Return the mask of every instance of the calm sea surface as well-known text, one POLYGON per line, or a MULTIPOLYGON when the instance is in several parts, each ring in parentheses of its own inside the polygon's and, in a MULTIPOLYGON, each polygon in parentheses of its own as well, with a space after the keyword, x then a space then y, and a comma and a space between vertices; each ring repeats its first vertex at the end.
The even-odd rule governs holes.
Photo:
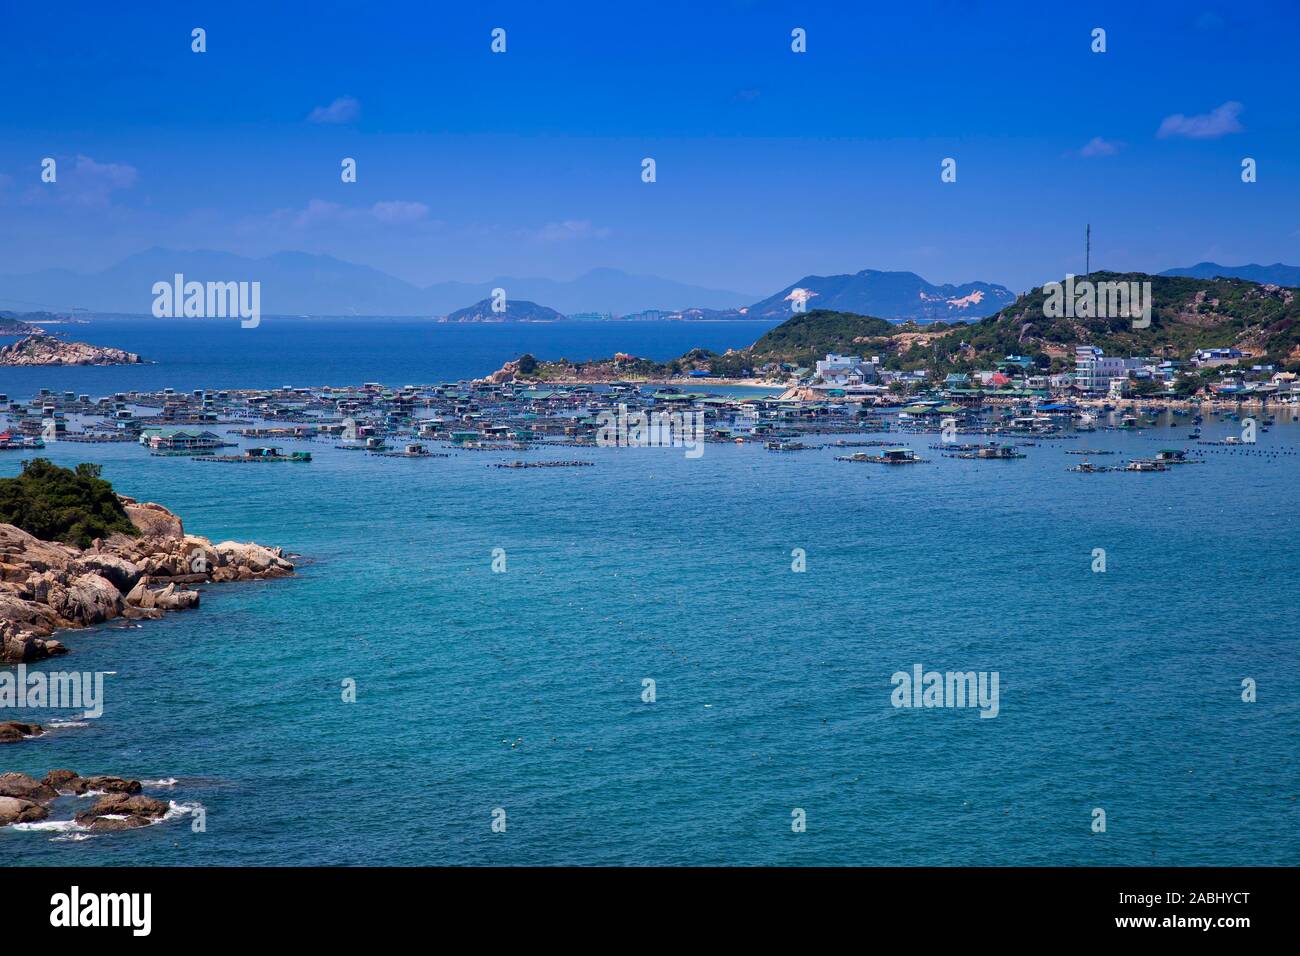
MULTIPOLYGON (((242 329, 235 320, 96 319, 92 324, 48 327, 66 339, 125 349, 157 364, 67 369, 39 368, 0 368, 0 391, 26 398, 43 386, 99 396, 120 391, 210 388, 222 389, 353 384, 376 380, 396 387, 482 377, 523 354, 579 360, 608 357, 620 350, 661 361, 680 356, 696 346, 719 352, 749 345, 777 322, 609 322, 545 324, 457 324, 407 319, 366 319, 308 320, 265 317, 256 329, 242 329)), ((14 337, 0 337, 0 345, 14 342, 14 337)))
MULTIPOLYGON (((139 446, 52 444, 44 454, 62 464, 97 460, 120 492, 173 507, 194 534, 282 545, 305 556, 295 579, 205 587, 202 608, 138 626, 115 624, 65 635, 74 651, 54 668, 109 672, 103 718, 0 750, 0 769, 42 774, 55 767, 177 781, 170 798, 206 809, 207 832, 193 833, 187 817, 143 830, 84 838, 49 830, 0 830, 0 859, 9 864, 1300 864, 1298 631, 1300 425, 1279 421, 1249 452, 1205 448, 1205 462, 1157 474, 1071 475, 1069 447, 1111 448, 1128 457, 1186 444, 1185 427, 1093 434, 1025 449, 1026 460, 970 462, 940 458, 929 436, 904 436, 930 463, 901 469, 836 462, 832 449, 773 455, 757 445, 709 445, 699 460, 672 449, 554 449, 534 456, 594 459, 596 467, 511 472, 486 467, 505 456, 465 451, 445 459, 387 460, 305 443, 315 461, 245 469, 148 456, 139 446), (890 675, 918 664, 929 670, 998 671, 1001 709, 993 720, 972 709, 894 709, 890 675), (506 549, 507 573, 491 572, 493 548, 506 549), (1243 678, 1257 681, 1258 702, 1241 701, 1243 678), (356 679, 357 703, 340 701, 344 679, 356 679), (1106 810, 1106 833, 1091 832, 1093 808, 1106 810), (807 571, 791 572, 794 548, 806 549, 807 571), (491 831, 494 808, 506 810, 507 832, 491 831), (794 809, 806 811, 807 833, 791 832, 794 809), (642 702, 644 679, 655 680, 657 701, 642 702), (1106 551, 1106 572, 1092 572, 1096 548, 1106 551)), ((161 361, 145 368, 0 370, 0 391, 25 398, 41 386, 98 394, 129 389, 428 382, 486 374, 520 351, 585 358, 621 350, 656 357, 749 344, 763 326, 652 324, 574 327, 264 323, 261 329, 134 322, 78 327, 70 337, 128 348, 161 361)), ((1236 425, 1209 422, 1205 437, 1226 436, 1236 425)), ((13 453, 0 459, 0 475, 19 471, 13 453)))

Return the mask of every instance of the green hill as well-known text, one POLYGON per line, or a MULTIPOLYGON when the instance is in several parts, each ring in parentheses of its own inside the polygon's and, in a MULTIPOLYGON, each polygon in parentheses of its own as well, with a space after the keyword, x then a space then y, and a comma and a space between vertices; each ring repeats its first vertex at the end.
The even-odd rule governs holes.
MULTIPOLYGON (((1197 349, 1235 347, 1250 357, 1251 364, 1272 364, 1283 370, 1300 372, 1300 290, 1230 278, 1202 279, 1141 274, 1092 273, 1089 282, 1151 282, 1150 327, 1135 329, 1132 317, 1053 317, 1045 314, 1046 291, 1037 287, 993 315, 972 323, 895 324, 885 319, 832 310, 815 310, 795 315, 763 335, 752 346, 720 355, 698 348, 666 364, 640 359, 581 363, 577 377, 598 375, 607 380, 631 374, 641 377, 667 376, 702 368, 719 377, 743 377, 771 362, 808 367, 828 353, 879 356, 884 367, 895 369, 927 369, 938 374, 989 368, 1008 355, 1030 356, 1041 371, 1073 370, 1075 345, 1094 344, 1110 355, 1188 360, 1197 349)), ((574 378, 574 363, 540 363, 532 378, 574 378)))
POLYGON ((1150 327, 1136 330, 1130 317, 1092 318, 1055 318, 1044 315, 1045 291, 1036 288, 995 315, 957 328, 921 349, 912 346, 897 355, 900 362, 928 361, 937 366, 961 369, 980 367, 1011 353, 1038 358, 1041 367, 1072 367, 1074 345, 1092 343, 1111 355, 1137 355, 1186 360, 1199 348, 1236 347, 1260 362, 1300 371, 1300 300, 1294 290, 1234 279, 1205 279, 1094 272, 1091 281, 1151 282, 1152 306, 1150 327))
POLYGON ((1199 348, 1235 347, 1251 356, 1254 362, 1300 372, 1300 294, 1291 289, 1228 278, 1202 279, 1140 274, 1092 273, 1092 282, 1150 282, 1152 305, 1150 327, 1134 329, 1132 317, 1049 317, 1043 309, 1049 294, 1038 287, 995 314, 973 323, 893 324, 878 318, 820 310, 796 316, 762 336, 749 351, 755 364, 780 360, 806 365, 830 352, 880 355, 883 363, 890 368, 929 368, 940 373, 984 368, 1010 354, 1033 357, 1041 369, 1073 368, 1073 346, 1092 343, 1111 355, 1137 355, 1186 360, 1199 348))
POLYGON ((899 325, 884 319, 830 310, 813 310, 792 317, 766 333, 748 350, 756 363, 773 362, 788 362, 806 365, 830 352, 849 353, 861 351, 860 346, 889 338, 900 331, 943 331, 951 327, 942 323, 921 326, 910 323, 899 325))

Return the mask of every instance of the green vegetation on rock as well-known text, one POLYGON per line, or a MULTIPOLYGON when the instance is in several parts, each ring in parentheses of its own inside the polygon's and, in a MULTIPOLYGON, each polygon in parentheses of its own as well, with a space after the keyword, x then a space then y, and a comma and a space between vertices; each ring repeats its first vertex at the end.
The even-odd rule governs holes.
POLYGON ((74 470, 58 466, 46 459, 38 458, 22 462, 22 473, 17 477, 0 479, 0 522, 11 524, 42 540, 62 542, 85 548, 96 538, 102 538, 118 532, 133 536, 138 534, 109 482, 102 479, 100 465, 81 463, 74 470))

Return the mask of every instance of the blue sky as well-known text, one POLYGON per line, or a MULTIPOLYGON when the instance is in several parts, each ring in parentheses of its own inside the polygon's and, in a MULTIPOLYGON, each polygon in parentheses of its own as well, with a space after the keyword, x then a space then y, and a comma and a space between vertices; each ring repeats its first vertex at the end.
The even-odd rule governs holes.
POLYGON ((564 279, 603 265, 763 296, 808 273, 907 268, 937 282, 986 279, 1020 290, 1082 267, 1082 227, 1093 223, 1095 267, 1156 271, 1201 260, 1300 263, 1300 63, 1294 54, 1300 4, 1084 3, 1079 4, 662 2, 644 4, 578 3, 314 3, 299 13, 277 3, 5 5, 7 43, 0 95, 0 274, 60 266, 90 272, 150 246, 219 249, 258 257, 284 249, 327 253, 420 283, 524 275, 564 279), (40 160, 58 158, 59 183, 40 183, 40 160), (1241 183, 1241 158, 1257 159, 1258 183, 1241 183), (357 159, 358 182, 340 182, 341 158, 357 159), (507 29, 507 53, 489 52, 492 28, 507 29), (806 29, 808 53, 791 53, 790 30, 806 29), (190 52, 193 27, 207 29, 207 53, 190 52), (658 182, 640 182, 641 159, 656 159, 658 182), (943 158, 957 159, 957 183, 939 181, 943 158), (1092 28, 1106 29, 1107 53, 1090 52, 1092 28))

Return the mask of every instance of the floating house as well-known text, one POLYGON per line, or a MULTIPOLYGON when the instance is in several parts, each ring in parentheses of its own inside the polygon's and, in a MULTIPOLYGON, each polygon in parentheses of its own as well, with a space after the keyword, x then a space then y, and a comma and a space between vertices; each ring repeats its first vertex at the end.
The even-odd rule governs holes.
POLYGON ((220 447, 224 444, 221 437, 209 431, 195 431, 178 428, 153 428, 141 430, 139 443, 156 451, 202 451, 220 447))

